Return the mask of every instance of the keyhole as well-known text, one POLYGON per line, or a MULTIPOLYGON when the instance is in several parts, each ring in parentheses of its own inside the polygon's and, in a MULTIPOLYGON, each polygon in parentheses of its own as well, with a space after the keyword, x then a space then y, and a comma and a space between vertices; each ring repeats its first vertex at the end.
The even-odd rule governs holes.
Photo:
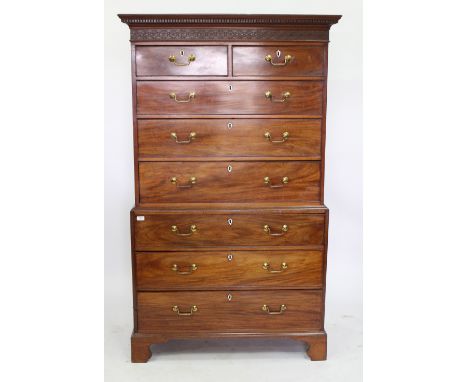
POLYGON ((181 50, 180 53, 181 56, 184 56, 184 50, 181 50))
POLYGON ((232 172, 233 168, 231 165, 228 165, 227 168, 227 170, 229 173, 232 172))
POLYGON ((233 224, 233 219, 231 218, 230 217, 227 221, 230 226, 233 224))
POLYGON ((232 296, 233 295, 229 294, 227 296, 228 301, 231 301, 232 300, 232 296))
POLYGON ((229 91, 232 91, 233 90, 233 86, 231 85, 229 85, 229 91))
POLYGON ((227 255, 227 257, 228 261, 232 261, 233 257, 233 256, 234 255, 231 254, 227 255))
POLYGON ((279 58, 281 55, 281 51, 279 50, 276 51, 276 56, 279 58))
POLYGON ((232 122, 228 122, 227 124, 227 128, 230 129, 234 126, 233 125, 232 122))

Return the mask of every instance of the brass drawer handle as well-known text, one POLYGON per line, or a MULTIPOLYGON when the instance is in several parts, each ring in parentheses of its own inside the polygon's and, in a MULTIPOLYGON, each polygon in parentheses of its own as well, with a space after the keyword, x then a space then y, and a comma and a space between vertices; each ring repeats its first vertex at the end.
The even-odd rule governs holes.
POLYGON ((277 270, 273 270, 268 262, 265 262, 262 267, 263 269, 268 271, 270 273, 281 273, 289 268, 286 262, 283 262, 281 265, 281 269, 277 270))
POLYGON ((180 311, 179 307, 177 305, 172 307, 172 310, 177 313, 178 316, 192 316, 193 314, 194 313, 198 311, 198 309, 196 305, 194 305, 190 307, 190 311, 184 312, 180 311))
POLYGON ((172 271, 173 271, 180 275, 189 275, 193 273, 194 271, 198 269, 198 267, 196 264, 192 264, 189 266, 187 271, 181 271, 178 265, 177 264, 173 264, 172 269, 171 267, 172 271))
POLYGON ((278 233, 275 233, 271 232, 271 229, 269 225, 264 225, 264 232, 268 233, 271 236, 282 236, 288 231, 288 227, 287 225, 283 225, 282 228, 282 232, 278 233))
POLYGON ((173 133, 172 131, 171 136, 175 141, 176 143, 181 144, 188 144, 192 142, 196 137, 196 133, 194 132, 190 132, 188 139, 186 140, 179 141, 178 138, 177 134, 174 131, 173 133))
POLYGON ((265 177, 264 180, 264 182, 267 186, 268 184, 270 188, 280 188, 284 187, 284 185, 288 184, 289 180, 289 178, 287 177, 283 177, 282 180, 282 184, 273 185, 269 177, 265 177))
POLYGON ((273 99, 273 95, 271 91, 266 91, 264 96, 272 102, 285 102, 291 95, 292 94, 288 91, 283 92, 282 94, 282 98, 280 99, 273 99))
POLYGON ((190 65, 190 63, 196 60, 196 56, 192 54, 190 54, 187 59, 187 62, 185 63, 178 63, 176 60, 176 56, 174 55, 169 56, 168 60, 172 63, 177 66, 186 66, 190 65))
POLYGON ((265 56, 265 60, 274 66, 285 66, 292 61, 292 56, 288 54, 284 58, 284 62, 273 62, 272 57, 271 55, 267 55, 265 56))
POLYGON ((176 102, 181 103, 187 103, 194 99, 196 95, 196 93, 192 91, 191 93, 190 91, 188 98, 186 99, 177 99, 177 97, 176 93, 172 92, 168 96, 176 102))
POLYGON ((264 137, 272 143, 281 143, 285 142, 289 138, 289 134, 287 131, 282 133, 282 139, 280 140, 272 140, 271 135, 271 133, 267 131, 266 133, 265 131, 264 137))
POLYGON ((270 315, 276 315, 283 314, 283 313, 286 309, 286 305, 283 304, 279 307, 281 308, 277 311, 271 311, 268 305, 263 305, 262 308, 263 311, 270 315))
POLYGON ((191 236, 193 233, 197 231, 197 226, 195 225, 191 225, 190 228, 190 232, 186 233, 181 233, 176 225, 174 225, 171 227, 171 231, 175 233, 179 236, 191 236))
POLYGON ((176 177, 172 177, 171 179, 171 183, 175 185, 179 188, 192 188, 196 183, 196 177, 191 177, 188 183, 189 184, 184 185, 178 184, 178 181, 176 177))

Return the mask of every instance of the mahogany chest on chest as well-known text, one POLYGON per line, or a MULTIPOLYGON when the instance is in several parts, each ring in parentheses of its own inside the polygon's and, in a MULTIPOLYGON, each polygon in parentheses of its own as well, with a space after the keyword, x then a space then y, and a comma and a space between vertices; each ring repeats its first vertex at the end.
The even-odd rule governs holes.
POLYGON ((132 258, 134 306, 134 331, 131 338, 132 362, 146 362, 151 356, 150 345, 176 339, 239 337, 293 338, 307 343, 311 360, 326 360, 326 333, 324 329, 325 286, 328 222, 328 210, 324 204, 324 162, 329 29, 341 17, 325 15, 118 15, 131 28, 135 188, 135 207, 131 212, 132 258))

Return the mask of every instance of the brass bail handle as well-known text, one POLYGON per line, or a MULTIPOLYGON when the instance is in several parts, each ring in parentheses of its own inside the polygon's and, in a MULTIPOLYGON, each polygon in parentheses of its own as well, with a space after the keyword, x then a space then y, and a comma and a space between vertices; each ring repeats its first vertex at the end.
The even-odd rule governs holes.
POLYGON ((282 96, 281 99, 274 99, 273 96, 272 92, 268 90, 268 91, 265 92, 265 98, 271 101, 272 102, 280 102, 278 103, 286 102, 289 98, 291 95, 292 94, 288 91, 286 91, 282 92, 282 96))
POLYGON ((177 313, 178 316, 192 316, 194 313, 198 311, 198 307, 195 305, 194 305, 190 307, 190 311, 181 311, 179 307, 176 305, 172 307, 172 311, 176 313, 177 313))
POLYGON ((171 132, 171 136, 175 141, 178 144, 188 144, 192 142, 196 137, 196 133, 194 132, 190 132, 190 133, 187 140, 179 140, 177 135, 175 132, 171 132))
POLYGON ((171 269, 175 272, 180 275, 189 275, 191 274, 198 269, 198 266, 196 264, 192 264, 189 266, 185 266, 189 269, 185 271, 180 270, 180 269, 179 265, 175 264, 173 264, 171 269))
POLYGON ((179 184, 177 177, 172 177, 171 179, 171 183, 175 185, 176 185, 177 188, 191 188, 195 185, 197 181, 196 177, 192 177, 190 178, 188 183, 184 185, 179 184))
POLYGON ((177 62, 176 56, 174 55, 170 55, 168 58, 169 62, 170 62, 177 66, 186 66, 190 65, 190 63, 195 61, 196 60, 196 56, 194 54, 190 54, 187 59, 187 62, 180 62, 182 63, 177 62))
POLYGON ((289 180, 289 178, 285 176, 285 177, 282 178, 281 183, 283 184, 275 184, 277 185, 272 184, 272 183, 269 177, 267 176, 268 177, 264 177, 264 184, 268 185, 271 188, 280 188, 284 187, 284 185, 288 184, 289 180))
POLYGON ((269 54, 265 56, 265 61, 270 63, 273 66, 285 66, 292 61, 292 56, 288 54, 289 55, 285 55, 284 60, 283 62, 273 62, 273 60, 272 55, 269 54))
POLYGON ((195 225, 191 225, 190 227, 190 231, 186 233, 181 233, 176 225, 174 225, 171 227, 171 231, 179 236, 190 236, 194 233, 197 232, 197 226, 195 225))
POLYGON ((264 262, 262 268, 270 273, 281 273, 288 269, 288 266, 286 262, 282 262, 281 265, 281 269, 276 270, 272 269, 271 270, 271 266, 268 262, 264 262))
POLYGON ((282 133, 282 139, 280 140, 273 140, 270 131, 269 133, 268 131, 264 133, 265 140, 266 139, 272 143, 282 143, 287 141, 289 137, 289 132, 286 131, 282 133))
POLYGON ((192 91, 190 92, 189 93, 188 98, 184 99, 177 99, 177 97, 176 93, 172 92, 169 95, 170 98, 179 103, 187 103, 192 101, 196 96, 196 92, 192 91))
POLYGON ((270 226, 268 225, 264 225, 264 232, 268 233, 271 236, 283 236, 288 230, 288 226, 283 224, 281 232, 277 233, 272 232, 270 226))
POLYGON ((286 305, 282 304, 279 309, 278 311, 272 311, 268 305, 263 305, 262 307, 262 311, 263 311, 270 315, 278 315, 283 314, 286 309, 286 305))

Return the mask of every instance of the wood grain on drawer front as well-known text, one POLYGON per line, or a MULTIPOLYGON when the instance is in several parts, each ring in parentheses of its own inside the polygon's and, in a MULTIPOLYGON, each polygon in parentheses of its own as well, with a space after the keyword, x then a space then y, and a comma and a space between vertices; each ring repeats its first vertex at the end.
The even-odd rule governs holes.
POLYGON ((324 46, 283 46, 279 47, 271 46, 246 46, 242 47, 233 47, 233 72, 234 76, 320 76, 324 75, 324 46), (285 56, 291 56, 290 61, 285 63, 285 56), (265 59, 266 55, 271 56, 271 63, 265 59), (278 57, 277 52, 281 55, 278 57))
POLYGON ((322 288, 323 255, 321 251, 273 251, 189 252, 136 252, 136 277, 138 290, 155 290, 212 289, 216 288, 239 289, 246 289, 263 287, 277 289, 310 288, 322 288))
POLYGON ((139 157, 227 157, 232 156, 245 157, 302 157, 306 156, 317 160, 321 159, 321 119, 177 119, 169 120, 163 119, 139 119, 138 124, 139 157), (177 143, 172 134, 175 133, 178 141, 191 143, 177 143), (190 139, 190 133, 196 133, 195 139, 190 139), (269 132, 270 139, 264 136, 269 132), (283 137, 287 133, 286 139, 283 137))
POLYGON ((324 245, 325 219, 324 214, 289 214, 271 213, 239 214, 235 213, 219 214, 186 212, 182 214, 146 214, 143 221, 134 221, 135 250, 139 251, 197 247, 229 246, 233 248, 245 246, 295 246, 324 245), (196 226, 195 233, 191 229, 192 224, 196 226), (265 225, 269 226, 270 232, 265 231, 265 225), (287 232, 283 231, 283 225, 287 225, 287 232), (177 231, 172 230, 173 225, 177 227, 177 231), (280 234, 280 236, 274 236, 270 234, 280 234))
POLYGON ((137 81, 137 114, 142 115, 191 114, 211 114, 215 115, 224 114, 276 114, 322 116, 322 99, 323 81, 317 81, 169 81, 137 81), (285 102, 274 102, 282 100, 282 95, 287 92, 291 94, 285 102), (264 94, 268 91, 272 93, 272 100, 268 99, 264 94), (184 102, 178 102, 169 96, 173 93, 177 99, 184 102), (188 97, 190 93, 196 94, 193 98, 188 97))
POLYGON ((320 203, 320 161, 278 161, 256 162, 191 162, 139 162, 140 193, 140 204, 148 204, 174 202, 198 203, 209 202, 257 202, 300 201, 320 203), (266 183, 265 177, 270 180, 266 183))
POLYGON ((201 75, 226 76, 228 63, 226 46, 136 46, 135 50, 136 60, 136 76, 192 76, 201 75), (176 58, 174 63, 169 60, 170 55, 176 58), (192 55, 196 58, 192 61, 188 58, 192 55))
POLYGON ((284 291, 276 290, 274 291, 238 291, 226 292, 222 291, 158 292, 141 292, 137 294, 137 303, 138 331, 142 333, 161 332, 168 332, 181 330, 198 331, 262 332, 281 331, 292 333, 296 331, 310 331, 322 328, 322 291, 306 290, 284 291), (286 307, 282 314, 271 315, 261 308, 266 305, 271 312, 280 311, 281 304, 286 307), (191 315, 180 316, 172 309, 175 305, 181 313, 189 313, 196 305, 196 311, 191 315))

